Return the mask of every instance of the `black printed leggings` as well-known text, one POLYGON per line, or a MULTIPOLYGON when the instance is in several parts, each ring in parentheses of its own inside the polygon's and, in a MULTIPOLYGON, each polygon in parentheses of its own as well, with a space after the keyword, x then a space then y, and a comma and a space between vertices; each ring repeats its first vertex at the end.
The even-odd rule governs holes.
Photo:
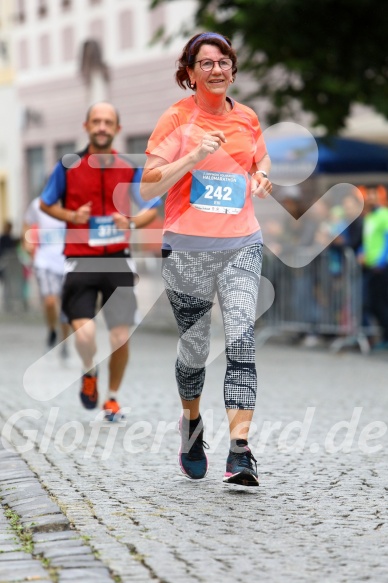
POLYGON ((176 377, 180 396, 185 400, 193 400, 201 395, 205 378, 205 365, 210 349, 211 308, 217 293, 224 322, 227 367, 224 383, 224 393, 225 407, 229 409, 254 409, 257 389, 254 328, 262 262, 262 245, 256 244, 238 250, 201 252, 181 251, 172 251, 168 257, 164 259, 162 273, 167 293, 178 327, 179 334, 178 355, 176 363, 176 377))

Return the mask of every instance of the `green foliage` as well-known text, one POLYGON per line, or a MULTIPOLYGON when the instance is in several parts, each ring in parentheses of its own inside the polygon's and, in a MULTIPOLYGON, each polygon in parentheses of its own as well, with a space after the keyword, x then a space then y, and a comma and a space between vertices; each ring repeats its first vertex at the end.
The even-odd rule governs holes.
MULTIPOLYGON (((196 29, 214 30, 230 37, 238 51, 240 70, 249 71, 257 81, 256 95, 269 97, 272 108, 269 121, 274 122, 289 115, 297 100, 305 110, 314 113, 316 125, 324 125, 330 134, 343 127, 352 104, 359 103, 370 105, 383 115, 388 116, 388 13, 377 0, 199 0, 196 15, 196 29)), ((173 0, 154 0, 152 4, 156 5, 173 0)))
MULTIPOLYGON (((20 550, 21 550, 35 558, 39 559, 43 566, 48 572, 50 579, 53 583, 58 583, 59 579, 59 569, 56 567, 51 567, 51 561, 40 554, 36 555, 34 551, 33 533, 27 526, 23 526, 19 515, 13 510, 7 506, 5 506, 4 516, 8 519, 9 524, 17 538, 20 544, 20 550)), ((32 522, 30 526, 35 526, 32 522)))
POLYGON ((33 551, 33 545, 32 532, 21 524, 20 518, 16 512, 9 508, 7 508, 4 513, 6 518, 8 519, 10 525, 17 537, 19 541, 21 546, 21 550, 27 553, 31 554, 33 551))

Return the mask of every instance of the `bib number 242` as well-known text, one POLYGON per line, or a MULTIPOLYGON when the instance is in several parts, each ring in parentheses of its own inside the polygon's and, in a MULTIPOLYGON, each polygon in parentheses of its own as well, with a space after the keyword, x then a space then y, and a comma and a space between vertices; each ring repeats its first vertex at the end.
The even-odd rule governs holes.
POLYGON ((210 200, 216 199, 224 201, 231 201, 232 188, 225 186, 226 187, 218 186, 214 187, 211 183, 206 186, 206 192, 204 196, 205 199, 212 199, 210 200))

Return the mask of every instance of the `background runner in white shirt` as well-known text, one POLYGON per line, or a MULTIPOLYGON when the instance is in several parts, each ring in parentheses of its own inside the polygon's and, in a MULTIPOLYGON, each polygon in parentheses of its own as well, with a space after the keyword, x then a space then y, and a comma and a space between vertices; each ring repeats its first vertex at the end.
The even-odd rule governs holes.
MULTIPOLYGON (((24 234, 35 225, 37 229, 37 244, 28 241, 23 236, 24 247, 33 257, 33 266, 43 304, 44 314, 48 329, 47 345, 50 349, 57 343, 57 329, 61 324, 62 340, 66 339, 71 331, 66 317, 61 311, 61 297, 64 272, 65 258, 63 254, 65 223, 54 218, 41 211, 39 205, 39 196, 30 203, 24 217, 24 234)), ((66 344, 64 344, 61 353, 63 357, 67 356, 66 344)))

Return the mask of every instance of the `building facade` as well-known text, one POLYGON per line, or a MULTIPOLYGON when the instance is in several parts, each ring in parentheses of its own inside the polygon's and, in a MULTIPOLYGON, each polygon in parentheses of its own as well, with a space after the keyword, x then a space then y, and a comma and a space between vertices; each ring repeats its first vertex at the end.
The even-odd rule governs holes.
POLYGON ((20 209, 19 205, 20 183, 18 179, 21 173, 20 138, 20 109, 17 102, 17 93, 14 57, 12 49, 13 15, 13 0, 0 0, 0 129, 0 230, 7 219, 13 221, 17 217, 20 209))
MULTIPOLYGON (((175 62, 187 36, 176 34, 181 29, 192 30, 196 0, 178 0, 166 3, 154 10, 150 10, 150 0, 0 0, 0 121, 3 131, 0 138, 0 219, 9 218, 20 228, 24 209, 30 200, 39 194, 55 162, 64 154, 82 148, 87 142, 82 125, 87 107, 98 100, 109 100, 117 107, 121 115, 122 131, 115 143, 118 149, 135 155, 143 152, 149 135, 162 112, 172 103, 186 95, 174 82, 175 62), (170 39, 168 46, 156 40, 162 28, 170 39)), ((343 135, 388 143, 388 126, 384 120, 366 108, 357 107, 343 135)), ((261 99, 258 112, 262 120, 266 108, 261 99)), ((249 86, 249 79, 239 74, 239 80, 249 86)))
POLYGON ((120 111, 122 130, 115 143, 117 149, 135 154, 143 152, 148 138, 159 116, 171 103, 184 96, 174 81, 175 62, 185 40, 184 36, 177 39, 176 31, 184 24, 191 26, 196 2, 192 0, 184 0, 166 4, 154 10, 149 9, 150 0, 14 0, 13 52, 15 56, 16 81, 21 121, 21 205, 25 207, 32 198, 38 195, 54 164, 64 154, 82 148, 87 142, 82 125, 87 107, 98 100, 110 100, 120 111), (175 35, 171 43, 154 42, 163 27, 166 33, 175 35))

